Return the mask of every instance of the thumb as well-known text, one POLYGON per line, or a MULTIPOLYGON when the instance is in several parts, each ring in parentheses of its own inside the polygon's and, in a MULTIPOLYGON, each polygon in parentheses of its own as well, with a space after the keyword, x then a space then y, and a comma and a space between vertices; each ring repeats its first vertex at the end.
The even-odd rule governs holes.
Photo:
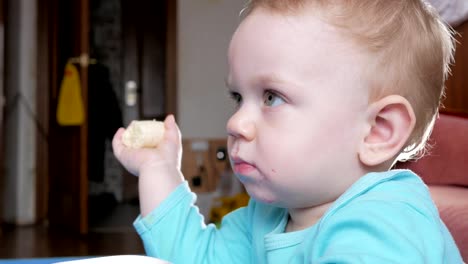
POLYGON ((174 116, 172 114, 167 116, 164 122, 166 132, 166 138, 170 141, 178 144, 181 140, 181 134, 180 130, 176 124, 174 116))
POLYGON ((171 150, 173 151, 173 154, 176 160, 177 167, 180 171, 181 164, 182 150, 181 134, 180 130, 176 124, 174 116, 172 114, 167 116, 164 122, 165 127, 166 131, 165 134, 166 140, 174 144, 173 146, 176 146, 176 148, 171 150))

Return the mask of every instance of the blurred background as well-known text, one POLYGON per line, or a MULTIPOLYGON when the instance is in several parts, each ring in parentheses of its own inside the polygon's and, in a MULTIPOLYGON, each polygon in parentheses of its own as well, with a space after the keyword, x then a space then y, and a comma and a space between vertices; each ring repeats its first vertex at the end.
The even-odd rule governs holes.
MULTIPOLYGON (((223 214, 245 203, 242 188, 233 177, 226 159, 225 125, 233 106, 226 94, 224 79, 227 73, 226 53, 230 37, 240 20, 239 13, 246 2, 243 0, 0 0, 0 207, 0 258, 12 258, 128 254, 143 254, 144 250, 131 224, 138 214, 137 179, 124 171, 112 155, 111 140, 117 128, 128 125, 133 119, 162 119, 168 114, 175 114, 184 138, 183 173, 194 191, 198 194, 200 210, 207 222, 217 222, 223 214)), ((444 111, 468 113, 468 49, 463 38, 468 31, 465 13, 452 14, 446 11, 447 19, 460 34, 455 64, 449 81, 444 111)), ((440 7, 447 8, 441 1, 436 1, 440 7)))
MULTIPOLYGON (((135 119, 162 119, 170 113, 175 115, 184 136, 184 154, 183 169, 187 179, 199 196, 200 209, 206 216, 207 222, 221 175, 227 175, 229 185, 231 175, 225 159, 225 123, 232 109, 224 83, 226 72, 226 52, 230 37, 237 24, 244 1, 198 0, 171 1, 133 0, 0 0, 0 48, 1 148, 0 195, 1 207, 0 258, 63 256, 144 253, 139 240, 131 224, 138 214, 137 179, 123 170, 112 154, 111 139, 117 129, 135 119)), ((233 183, 232 190, 237 190, 238 185, 233 183)))

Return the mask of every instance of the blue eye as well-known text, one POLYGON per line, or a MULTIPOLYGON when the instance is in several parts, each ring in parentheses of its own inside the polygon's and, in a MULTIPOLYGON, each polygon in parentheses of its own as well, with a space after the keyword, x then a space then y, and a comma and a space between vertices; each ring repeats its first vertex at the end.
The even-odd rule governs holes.
POLYGON ((269 107, 274 107, 282 104, 286 102, 279 96, 275 93, 270 91, 266 91, 264 94, 264 104, 269 107))

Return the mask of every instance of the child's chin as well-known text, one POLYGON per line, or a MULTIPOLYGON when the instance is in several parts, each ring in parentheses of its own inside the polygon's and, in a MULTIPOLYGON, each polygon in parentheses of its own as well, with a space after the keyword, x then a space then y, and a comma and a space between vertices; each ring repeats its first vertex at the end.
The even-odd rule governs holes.
POLYGON ((276 206, 283 207, 280 205, 281 201, 278 200, 274 193, 270 193, 268 188, 267 187, 266 189, 262 183, 256 182, 245 182, 243 184, 245 188, 251 199, 255 200, 257 202, 274 206, 276 206))
POLYGON ((276 200, 271 198, 260 196, 254 194, 250 194, 249 192, 250 197, 256 201, 260 203, 262 203, 270 205, 276 205, 276 200))

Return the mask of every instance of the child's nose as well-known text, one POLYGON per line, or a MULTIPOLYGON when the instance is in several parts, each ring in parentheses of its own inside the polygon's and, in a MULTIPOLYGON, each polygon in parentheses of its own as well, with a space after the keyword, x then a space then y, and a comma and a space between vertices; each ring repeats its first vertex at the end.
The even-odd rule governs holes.
POLYGON ((227 131, 228 135, 237 138, 242 138, 248 141, 252 141, 255 137, 256 129, 254 121, 252 116, 247 113, 241 111, 237 111, 236 113, 231 116, 227 123, 227 131))

